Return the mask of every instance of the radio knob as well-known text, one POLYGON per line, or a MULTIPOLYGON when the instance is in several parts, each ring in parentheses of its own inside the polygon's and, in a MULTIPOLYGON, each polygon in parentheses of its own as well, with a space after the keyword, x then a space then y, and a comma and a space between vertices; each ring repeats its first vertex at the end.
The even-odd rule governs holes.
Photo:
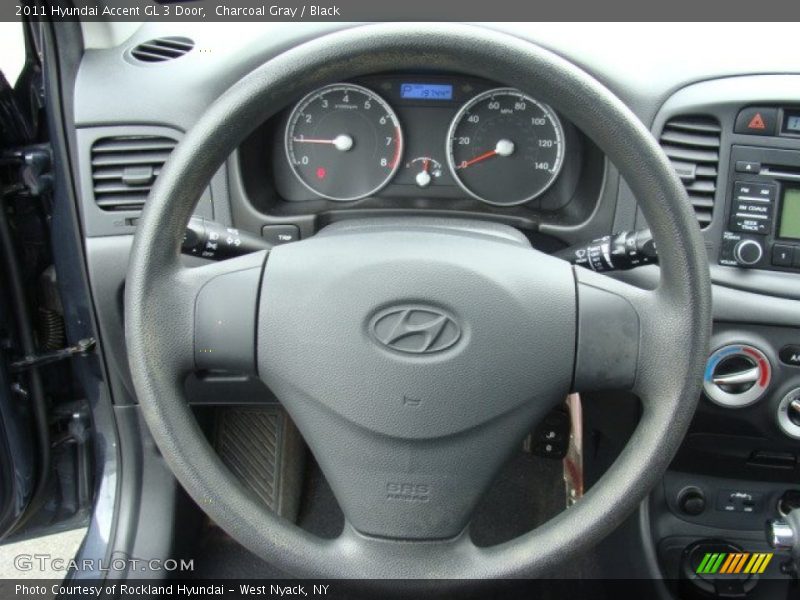
POLYGON ((763 258, 763 249, 761 245, 758 241, 750 239, 746 239, 738 242, 734 248, 734 257, 737 263, 744 266, 751 266, 756 264, 763 258))

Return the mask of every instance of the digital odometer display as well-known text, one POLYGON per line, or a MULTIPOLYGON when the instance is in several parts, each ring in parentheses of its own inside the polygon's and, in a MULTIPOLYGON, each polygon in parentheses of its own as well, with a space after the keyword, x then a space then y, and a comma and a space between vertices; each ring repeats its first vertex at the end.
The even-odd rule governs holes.
POLYGON ((783 194, 779 233, 779 237, 789 239, 800 240, 800 188, 786 188, 783 194))
POLYGON ((375 93, 363 87, 350 84, 333 84, 311 93, 300 101, 290 115, 285 136, 286 155, 293 171, 304 185, 320 196, 334 200, 349 201, 372 195, 385 186, 398 169, 402 157, 403 137, 398 119, 391 107, 375 93))
POLYGON ((433 100, 453 100, 453 86, 448 84, 409 83, 401 83, 400 88, 401 98, 406 99, 433 100))
POLYGON ((451 124, 447 142, 448 164, 455 179, 467 193, 488 203, 505 206, 525 203, 539 196, 551 186, 558 176, 564 160, 564 135, 562 125, 550 107, 515 89, 502 88, 486 91, 467 102, 458 113, 451 124))

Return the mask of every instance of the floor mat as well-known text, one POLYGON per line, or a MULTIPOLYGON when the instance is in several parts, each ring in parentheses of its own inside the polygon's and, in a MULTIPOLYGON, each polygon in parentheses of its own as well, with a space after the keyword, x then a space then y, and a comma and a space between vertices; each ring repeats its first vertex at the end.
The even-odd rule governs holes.
POLYGON ((220 457, 232 474, 268 507, 287 519, 295 520, 299 505, 305 454, 304 444, 292 421, 280 405, 261 407, 224 407, 218 411, 215 447, 220 457))

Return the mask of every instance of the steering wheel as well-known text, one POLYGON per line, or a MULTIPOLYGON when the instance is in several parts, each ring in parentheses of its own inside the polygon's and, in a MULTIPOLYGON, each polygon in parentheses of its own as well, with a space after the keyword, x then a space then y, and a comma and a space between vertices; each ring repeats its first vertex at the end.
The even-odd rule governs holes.
POLYGON ((144 417, 169 467, 200 508, 236 540, 273 565, 298 575, 342 578, 481 578, 536 577, 599 541, 621 523, 659 480, 686 433, 698 399, 711 326, 711 295, 705 246, 681 184, 648 130, 618 98, 584 71, 545 49, 511 36, 475 26, 377 24, 342 30, 290 49, 244 77, 213 104, 181 142, 159 176, 137 228, 126 283, 126 338, 133 380, 144 417), (617 166, 639 200, 660 252, 661 276, 657 290, 643 290, 571 265, 535 250, 512 228, 478 222, 397 218, 349 223, 328 228, 310 239, 206 266, 185 268, 180 261, 180 242, 196 202, 215 172, 255 127, 310 89, 327 83, 381 71, 432 68, 484 77, 516 87, 550 104, 585 132, 617 166), (466 533, 471 513, 496 473, 536 423, 571 391, 630 389, 642 399, 641 421, 618 459, 577 504, 531 532, 498 546, 477 548, 466 533), (241 486, 211 449, 183 395, 186 374, 208 367, 255 373, 274 391, 299 428, 320 465, 345 515, 345 529, 335 540, 323 540, 276 516, 241 486))

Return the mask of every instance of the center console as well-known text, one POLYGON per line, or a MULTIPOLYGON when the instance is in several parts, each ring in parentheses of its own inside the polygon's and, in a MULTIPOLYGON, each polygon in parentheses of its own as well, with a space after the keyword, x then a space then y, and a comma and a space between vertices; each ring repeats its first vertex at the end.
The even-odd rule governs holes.
POLYGON ((697 83, 677 92, 661 107, 653 127, 684 184, 704 235, 714 290, 714 323, 709 357, 703 379, 703 392, 689 434, 647 507, 649 526, 644 534, 653 542, 659 570, 666 578, 680 581, 672 591, 679 598, 747 597, 756 600, 784 597, 795 576, 789 551, 771 545, 764 532, 764 522, 779 520, 800 509, 800 93, 800 76, 751 76, 697 83), (724 572, 704 573, 701 560, 708 554, 771 557, 763 572, 739 577, 724 572))

